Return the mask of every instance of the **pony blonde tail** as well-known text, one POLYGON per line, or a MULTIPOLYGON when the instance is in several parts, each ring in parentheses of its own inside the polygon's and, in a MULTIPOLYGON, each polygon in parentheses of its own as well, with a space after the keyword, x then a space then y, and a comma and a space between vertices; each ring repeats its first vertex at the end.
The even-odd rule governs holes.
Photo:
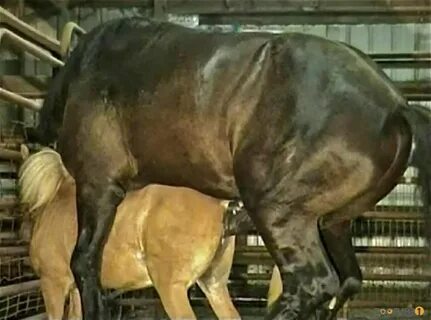
POLYGON ((36 210, 49 204, 54 198, 62 184, 68 179, 72 179, 63 164, 60 154, 49 148, 45 148, 40 151, 28 157, 21 166, 18 176, 18 183, 21 203, 29 207, 29 214, 33 214, 36 210))

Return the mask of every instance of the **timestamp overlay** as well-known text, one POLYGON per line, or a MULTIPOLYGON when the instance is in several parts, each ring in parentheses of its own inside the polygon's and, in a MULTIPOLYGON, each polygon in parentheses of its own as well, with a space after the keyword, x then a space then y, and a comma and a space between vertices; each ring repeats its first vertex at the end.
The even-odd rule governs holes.
POLYGON ((351 310, 347 316, 342 317, 338 317, 337 320, 385 320, 383 319, 392 320, 427 320, 431 320, 431 310, 419 305, 416 305, 412 307, 400 308, 375 308, 357 309, 351 310))

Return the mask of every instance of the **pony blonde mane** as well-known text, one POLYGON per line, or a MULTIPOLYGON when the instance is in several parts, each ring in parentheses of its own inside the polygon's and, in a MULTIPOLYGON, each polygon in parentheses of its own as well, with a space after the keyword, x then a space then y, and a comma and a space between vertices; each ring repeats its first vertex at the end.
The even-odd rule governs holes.
POLYGON ((35 213, 35 211, 44 207, 50 203, 54 198, 62 184, 67 180, 73 180, 67 171, 62 162, 61 156, 55 151, 49 148, 45 148, 40 151, 30 156, 24 162, 19 171, 19 175, 18 184, 20 192, 20 203, 29 207, 28 213, 31 215, 35 213))

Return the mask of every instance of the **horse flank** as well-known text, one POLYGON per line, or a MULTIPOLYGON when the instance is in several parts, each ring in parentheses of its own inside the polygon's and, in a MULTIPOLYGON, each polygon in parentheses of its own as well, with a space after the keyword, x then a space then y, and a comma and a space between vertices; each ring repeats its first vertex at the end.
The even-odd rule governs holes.
POLYGON ((32 155, 24 162, 19 171, 18 185, 20 192, 20 200, 22 204, 27 205, 29 209, 26 214, 35 215, 42 211, 41 209, 50 203, 55 197, 60 188, 65 181, 73 179, 67 171, 63 164, 61 157, 57 152, 49 148, 45 148, 38 152, 32 155))

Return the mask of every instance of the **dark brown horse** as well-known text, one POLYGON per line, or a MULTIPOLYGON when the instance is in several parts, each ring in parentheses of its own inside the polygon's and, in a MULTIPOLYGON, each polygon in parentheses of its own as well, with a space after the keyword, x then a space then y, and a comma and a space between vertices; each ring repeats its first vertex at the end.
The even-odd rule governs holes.
POLYGON ((429 181, 431 171, 430 122, 416 126, 402 95, 376 65, 361 53, 342 44, 309 35, 291 33, 282 35, 209 33, 164 23, 135 18, 129 18, 109 22, 98 27, 84 37, 54 81, 42 109, 39 138, 45 145, 58 139, 59 151, 68 170, 76 180, 79 235, 71 265, 81 295, 85 320, 108 319, 108 315, 100 289, 99 279, 102 248, 111 228, 117 205, 124 199, 125 191, 152 183, 186 186, 219 198, 241 198, 252 219, 280 270, 283 283, 283 293, 271 310, 268 318, 302 319, 321 318, 322 304, 345 289, 345 283, 339 288, 336 269, 340 248, 324 248, 318 230, 330 230, 335 225, 345 228, 346 222, 372 206, 393 188, 406 167, 414 137, 419 155, 416 159, 422 179, 427 210, 430 196, 429 181))

